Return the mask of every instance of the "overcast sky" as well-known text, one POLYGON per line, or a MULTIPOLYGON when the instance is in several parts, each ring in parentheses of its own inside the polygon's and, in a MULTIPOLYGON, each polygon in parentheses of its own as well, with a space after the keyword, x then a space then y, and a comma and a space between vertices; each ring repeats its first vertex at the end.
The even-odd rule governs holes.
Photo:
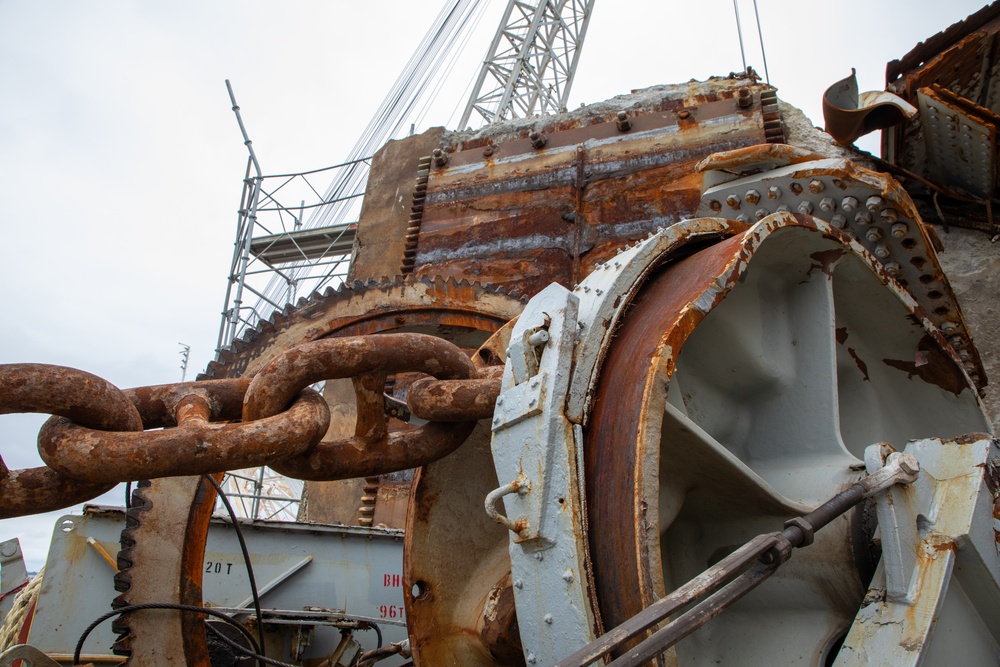
MULTIPOLYGON (((265 173, 298 172, 341 162, 444 3, 395 0, 278 2, 181 0, 172 2, 49 0, 0 0, 0 205, 4 250, 0 271, 4 317, 0 333, 0 363, 39 362, 72 366, 95 373, 122 387, 179 381, 179 342, 191 345, 191 378, 212 359, 225 290, 246 153, 223 84, 230 78, 265 173)), ((975 0, 826 1, 758 0, 770 76, 781 98, 798 106, 821 126, 820 97, 825 88, 857 67, 861 90, 882 89, 886 61, 901 56, 920 41, 983 6, 975 0)), ((571 108, 651 85, 726 74, 742 68, 732 0, 700 0, 692 2, 597 0, 571 100, 571 108)), ((492 0, 479 28, 427 116, 415 130, 454 123, 506 3, 492 0)), ((0 416, 0 452, 10 469, 39 465, 33 438, 43 416, 0 416)), ((0 540, 20 536, 31 570, 41 566, 56 515, 0 521, 0 540)), ((739 0, 749 62, 763 74, 751 0, 739 0)), ((101 501, 122 504, 119 491, 101 501)))

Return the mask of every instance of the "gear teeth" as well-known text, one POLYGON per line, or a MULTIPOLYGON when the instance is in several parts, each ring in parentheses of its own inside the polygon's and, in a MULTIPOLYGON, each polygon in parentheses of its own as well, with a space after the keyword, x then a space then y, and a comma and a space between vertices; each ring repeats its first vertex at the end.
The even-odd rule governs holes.
MULTIPOLYGON (((150 482, 145 480, 138 482, 132 494, 131 505, 126 514, 126 525, 121 535, 121 548, 117 555, 118 572, 114 578, 114 588, 121 594, 112 600, 112 609, 118 609, 130 604, 129 593, 132 587, 131 572, 134 563, 132 551, 135 545, 135 531, 139 528, 144 514, 150 511, 152 506, 146 495, 146 491, 150 486, 150 482)), ((111 650, 117 655, 131 656, 132 652, 131 646, 134 635, 129 624, 128 613, 115 618, 112 623, 112 629, 118 636, 111 650)))
POLYGON ((400 266, 400 274, 410 274, 414 271, 421 225, 426 203, 428 184, 430 174, 431 156, 426 156, 418 159, 415 184, 411 196, 411 208, 407 225, 403 253, 400 266))
POLYGON ((367 292, 380 291, 387 294, 419 285, 432 289, 470 286, 483 293, 505 296, 522 303, 527 301, 520 292, 503 287, 486 284, 466 278, 459 280, 452 276, 447 277, 422 275, 406 273, 380 279, 356 280, 343 283, 336 287, 329 286, 301 299, 297 305, 286 304, 279 314, 259 323, 257 329, 248 329, 228 347, 218 351, 216 359, 208 363, 205 372, 198 376, 198 380, 237 377, 244 372, 248 361, 244 358, 272 340, 284 330, 304 320, 322 316, 329 309, 328 301, 338 299, 350 300, 367 292))

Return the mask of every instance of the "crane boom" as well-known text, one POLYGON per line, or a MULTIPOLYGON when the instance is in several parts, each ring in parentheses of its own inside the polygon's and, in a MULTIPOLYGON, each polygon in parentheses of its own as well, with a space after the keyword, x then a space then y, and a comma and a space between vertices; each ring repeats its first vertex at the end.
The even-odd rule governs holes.
POLYGON ((488 124, 496 121, 535 114, 557 113, 565 109, 595 0, 510 0, 490 47, 458 127, 468 127, 474 113, 488 124))

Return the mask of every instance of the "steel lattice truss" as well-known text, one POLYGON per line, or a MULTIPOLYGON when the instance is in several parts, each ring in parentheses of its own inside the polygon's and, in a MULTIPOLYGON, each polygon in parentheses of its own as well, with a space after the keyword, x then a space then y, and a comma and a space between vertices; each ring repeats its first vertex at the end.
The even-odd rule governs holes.
POLYGON ((564 111, 595 0, 510 0, 486 58, 459 126, 468 127, 474 111, 488 123, 511 118, 564 111))

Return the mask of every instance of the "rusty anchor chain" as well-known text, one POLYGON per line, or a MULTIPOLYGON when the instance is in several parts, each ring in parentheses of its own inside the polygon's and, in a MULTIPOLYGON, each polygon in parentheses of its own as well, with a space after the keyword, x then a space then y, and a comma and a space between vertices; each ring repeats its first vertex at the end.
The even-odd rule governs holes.
POLYGON ((9 471, 0 458, 0 519, 51 511, 89 500, 125 481, 207 473, 266 465, 287 476, 316 481, 367 476, 424 465, 448 454, 464 442, 477 420, 490 416, 499 390, 499 378, 486 370, 481 377, 465 352, 450 342, 423 334, 399 333, 316 340, 285 351, 252 378, 210 380, 142 387, 122 390, 95 375, 71 368, 39 364, 0 365, 0 413, 37 412, 53 415, 39 431, 38 448, 45 467, 9 471), (359 408, 354 437, 323 442, 331 418, 324 397, 309 387, 317 381, 352 378, 359 408), (407 430, 389 431, 382 394, 388 373, 417 372, 432 376, 415 381, 407 399, 409 411, 429 423, 407 430))
MULTIPOLYGON (((108 431, 142 431, 142 421, 136 409, 119 389, 102 378, 80 370, 44 364, 12 364, 0 366, 0 414, 23 413, 43 413, 63 416, 88 427, 108 431)), ((91 499, 113 488, 114 483, 86 481, 62 475, 49 467, 9 470, 0 458, 0 519, 51 511, 91 499)))

